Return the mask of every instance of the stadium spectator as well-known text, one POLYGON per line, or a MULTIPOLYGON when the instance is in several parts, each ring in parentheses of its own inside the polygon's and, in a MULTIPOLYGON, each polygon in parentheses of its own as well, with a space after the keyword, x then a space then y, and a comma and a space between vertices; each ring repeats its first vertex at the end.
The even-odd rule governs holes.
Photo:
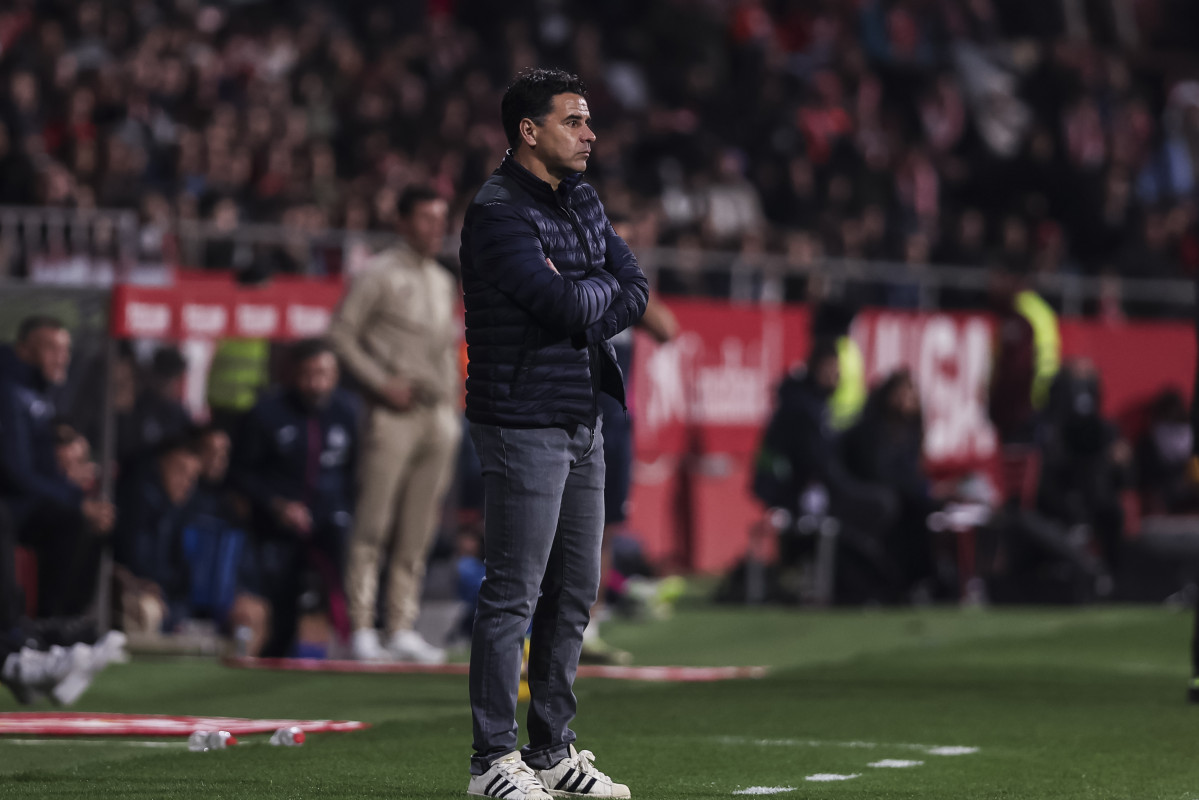
POLYGON ((58 704, 71 705, 88 687, 96 675, 110 663, 127 659, 124 649, 125 638, 121 633, 109 632, 98 638, 94 620, 81 617, 32 620, 24 615, 25 595, 18 583, 15 553, 17 545, 16 527, 6 505, 0 501, 0 684, 9 688, 18 702, 27 705, 46 693, 58 704))
POLYGON ((385 658, 433 663, 444 660, 444 652, 425 641, 415 629, 427 559, 457 458, 461 432, 459 407, 458 330, 454 312, 458 290, 453 276, 434 259, 445 239, 448 204, 429 187, 410 187, 398 199, 397 218, 403 244, 380 255, 356 278, 332 320, 328 338, 351 375, 361 383, 371 401, 359 466, 360 486, 346 580, 350 596, 354 657, 367 661, 385 658), (381 644, 375 622, 380 571, 386 566, 388 580, 384 619, 386 642, 381 644))
POLYGON ((270 603, 272 632, 262 654, 271 658, 291 655, 300 615, 299 602, 309 583, 315 581, 324 592, 330 617, 340 638, 349 636, 342 577, 353 505, 354 469, 358 447, 357 407, 352 398, 337 387, 338 367, 334 354, 322 340, 304 340, 291 348, 285 386, 264 396, 242 422, 233 447, 230 484, 250 501, 256 585, 249 587, 270 603))
MULTIPOLYGON (((790 371, 779 384, 777 404, 764 430, 756 459, 752 491, 768 508, 782 510, 792 522, 806 516, 835 518, 839 523, 837 597, 842 602, 888 599, 887 587, 893 582, 883 556, 883 541, 897 514, 898 504, 893 492, 883 486, 858 479, 847 469, 837 436, 831 426, 829 402, 840 381, 838 348, 834 341, 827 339, 815 341, 805 366, 790 371)), ((788 524, 780 548, 780 561, 786 564, 798 556, 803 547, 788 524)))
POLYGON ((927 524, 928 516, 941 505, 933 496, 930 482, 923 465, 924 428, 919 396, 911 374, 904 369, 887 376, 874 390, 860 418, 843 436, 841 447, 848 471, 859 481, 886 487, 895 493, 899 506, 895 521, 885 536, 885 547, 896 583, 893 588, 896 598, 922 597, 930 600, 948 587, 939 585, 932 535, 927 524))
MULTIPOLYGON (((1054 222, 1062 232, 1062 261, 1098 275, 1116 253, 1130 276, 1145 274, 1133 255, 1151 253, 1153 273, 1181 277, 1191 255, 1160 249, 1156 231, 1130 222, 1192 202, 1199 159, 1199 89, 1145 53, 1194 41, 1185 26, 1161 23, 1192 14, 1185 3, 1171 4, 1169 13, 1128 15, 1117 37, 1106 24, 1062 25, 1056 11, 1027 11, 1025 3, 827 2, 699 5, 682 14, 669 5, 627 6, 619 13, 578 9, 540 26, 515 9, 498 12, 481 3, 460 3, 443 15, 428 8, 400 14, 380 0, 344 7, 325 1, 280 9, 270 26, 259 25, 255 4, 193 5, 131 16, 118 6, 86 5, 86 27, 67 5, 36 3, 1 55, 0 198, 68 207, 117 205, 146 209, 145 253, 158 252, 166 203, 176 219, 209 219, 220 232, 239 222, 288 222, 314 234, 328 227, 391 229, 395 194, 408 184, 431 182, 443 196, 466 199, 504 150, 504 134, 485 108, 512 68, 565 54, 593 86, 598 116, 622 121, 598 150, 592 177, 617 211, 643 203, 665 211, 661 242, 696 233, 704 246, 739 249, 743 235, 758 236, 769 220, 768 245, 785 251, 788 230, 814 228, 818 213, 838 241, 828 252, 855 254, 854 224, 871 205, 884 210, 893 260, 910 234, 923 233, 932 252, 945 253, 948 207, 976 208, 989 219, 1018 218, 1026 225, 1054 222), (487 50, 476 43, 506 25, 507 35, 487 50)), ((315 248, 269 249, 214 238, 191 262, 260 276, 271 269, 324 271, 346 267, 315 248)), ((957 263, 984 266, 971 252, 957 263)))
POLYGON ((96 586, 101 538, 112 530, 115 511, 110 502, 91 496, 69 479, 60 466, 53 390, 65 381, 71 355, 71 334, 60 320, 45 316, 30 316, 20 323, 15 347, 0 349, 0 493, 12 511, 20 542, 38 553, 38 613, 50 616, 81 615, 91 604, 96 586))
POLYGON ((152 454, 133 464, 122 475, 117 497, 119 509, 114 536, 114 544, 123 628, 127 633, 156 634, 175 630, 181 622, 191 618, 191 573, 184 549, 184 531, 193 514, 192 501, 200 469, 200 460, 193 441, 177 438, 161 442, 152 454))
POLYGON ((1048 400, 1050 387, 1060 365, 1060 336, 1056 315, 1044 300, 1028 287, 1027 274, 1008 272, 995 273, 992 288, 992 303, 997 316, 994 360, 990 384, 989 413, 1002 445, 1017 448, 1026 447, 1035 442, 1039 418, 1048 400))
POLYGON ((192 417, 183 404, 183 387, 187 370, 187 361, 177 348, 163 347, 154 352, 144 388, 137 396, 131 409, 117 418, 118 431, 122 434, 117 443, 118 461, 123 465, 131 463, 156 451, 161 443, 179 439, 189 433, 193 425, 192 417))
POLYGON ((185 550, 192 577, 192 595, 193 611, 211 618, 233 636, 239 656, 258 656, 265 645, 269 629, 270 608, 264 599, 252 593, 250 588, 258 585, 255 576, 256 565, 246 534, 249 518, 248 508, 244 499, 228 486, 228 473, 232 446, 229 435, 219 427, 211 424, 194 434, 199 461, 199 478, 192 502, 193 514, 185 533, 185 550))
POLYGON ((206 397, 213 423, 230 434, 237 430, 243 417, 251 410, 259 398, 259 394, 268 385, 270 369, 270 342, 265 339, 251 339, 240 338, 222 340, 217 345, 208 373, 206 397))
POLYGON ((1123 545, 1124 523, 1122 492, 1132 485, 1133 452, 1115 425, 1103 417, 1100 378, 1093 363, 1085 359, 1072 359, 1066 363, 1052 385, 1047 411, 1046 435, 1042 447, 1042 475, 1037 505, 1046 516, 1066 526, 1074 534, 1084 536, 1100 552, 1109 574, 1115 571, 1123 545))
POLYGON ((1136 479, 1141 501, 1141 511, 1146 514, 1168 514, 1193 513, 1199 510, 1199 489, 1190 473, 1189 464, 1194 445, 1186 403, 1178 389, 1168 389, 1156 396, 1150 406, 1146 428, 1137 441, 1135 449, 1136 479))

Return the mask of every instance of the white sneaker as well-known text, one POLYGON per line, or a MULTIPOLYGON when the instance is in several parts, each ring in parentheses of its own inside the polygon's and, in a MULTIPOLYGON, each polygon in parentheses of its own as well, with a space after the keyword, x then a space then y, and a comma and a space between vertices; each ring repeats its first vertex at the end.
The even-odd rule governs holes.
POLYGON ((68 649, 56 645, 44 651, 25 648, 9 655, 0 671, 0 677, 22 703, 28 703, 47 692, 55 702, 64 705, 72 705, 90 685, 95 675, 103 667, 97 665, 97 656, 89 645, 77 644, 68 649))
POLYGON ((112 630, 100 637, 92 647, 98 667, 97 671, 110 664, 118 663, 122 664, 130 662, 130 656, 126 648, 127 638, 123 632, 112 630))
POLYGON ((551 796, 539 780, 537 774, 523 761, 519 752, 515 751, 492 763, 489 769, 481 775, 471 777, 468 786, 468 795, 501 798, 505 800, 551 800, 551 796))
POLYGON ((536 771, 537 776, 553 797, 563 797, 630 798, 630 790, 626 785, 616 783, 594 766, 594 754, 587 750, 580 752, 570 745, 570 755, 549 769, 536 771))
POLYGON ((103 653, 97 652, 93 646, 77 643, 59 655, 54 652, 56 648, 51 648, 51 658, 66 661, 68 665, 66 675, 50 689, 50 697, 56 702, 62 705, 72 705, 90 685, 97 674, 109 664, 103 653))
POLYGON ((413 662, 423 664, 443 664, 446 660, 445 651, 427 642, 420 634, 413 630, 402 630, 394 633, 389 640, 387 649, 396 660, 406 662, 413 662))
POLYGON ((390 660, 390 655, 383 647, 377 630, 369 628, 355 630, 352 635, 351 650, 353 659, 361 661, 369 661, 374 662, 390 660))

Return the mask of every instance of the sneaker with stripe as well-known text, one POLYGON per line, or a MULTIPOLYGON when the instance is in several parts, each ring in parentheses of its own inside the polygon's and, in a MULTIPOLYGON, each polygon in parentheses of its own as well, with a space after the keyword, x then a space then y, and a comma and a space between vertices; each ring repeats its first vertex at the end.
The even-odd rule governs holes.
POLYGON ((468 787, 468 794, 474 796, 501 798, 505 800, 551 800, 551 796, 539 780, 537 775, 523 760, 519 752, 515 751, 492 763, 487 771, 481 775, 471 777, 468 787))
POLYGON ((536 771, 537 776, 553 797, 630 798, 630 789, 626 786, 615 782, 594 766, 595 755, 589 750, 578 752, 572 744, 568 756, 549 769, 536 771))

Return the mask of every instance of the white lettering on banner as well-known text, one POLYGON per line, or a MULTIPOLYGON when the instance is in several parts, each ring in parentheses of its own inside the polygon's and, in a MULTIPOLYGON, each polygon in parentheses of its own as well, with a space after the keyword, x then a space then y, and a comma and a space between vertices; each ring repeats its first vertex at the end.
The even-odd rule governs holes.
POLYGON ((692 332, 684 332, 673 341, 657 347, 647 359, 645 374, 648 392, 641 421, 647 429, 652 431, 676 421, 684 422, 687 416, 689 371, 683 365, 692 361, 696 351, 703 352, 703 343, 699 336, 692 332))
POLYGON ((777 370, 766 370, 763 365, 768 349, 764 335, 757 364, 743 364, 743 342, 733 337, 725 338, 721 344, 721 360, 717 365, 699 367, 696 371, 696 395, 691 419, 701 424, 732 425, 759 425, 770 412, 769 388, 777 370))
POLYGON ((216 337, 224 334, 228 323, 228 311, 223 305, 195 304, 184 304, 182 316, 185 336, 208 337, 216 337))
POLYGON ((648 390, 642 421, 651 431, 676 421, 699 425, 760 426, 768 416, 772 405, 772 388, 782 371, 782 325, 777 317, 767 316, 757 341, 734 335, 726 336, 719 341, 716 363, 706 363, 709 351, 700 335, 692 331, 685 332, 672 342, 658 347, 647 359, 645 374, 647 378, 648 390))
POLYGON ((171 311, 169 305, 158 303, 130 302, 125 305, 125 323, 129 334, 134 337, 158 338, 167 336, 171 323, 171 311))
POLYGON ((271 305, 249 304, 238 304, 235 309, 237 331, 241 336, 268 338, 276 334, 279 323, 279 314, 277 308, 271 305))
POLYGON ((925 455, 932 462, 960 462, 985 460, 994 454, 996 445, 995 435, 986 411, 985 402, 991 357, 991 336, 989 323, 980 316, 957 318, 947 315, 916 316, 884 313, 861 321, 854 329, 854 336, 863 350, 871 384, 902 366, 910 369, 919 388, 925 416, 925 455))
POLYGON ((299 337, 306 337, 325 335, 331 319, 331 314, 329 310, 323 307, 300 305, 289 305, 287 309, 288 325, 293 335, 299 337))

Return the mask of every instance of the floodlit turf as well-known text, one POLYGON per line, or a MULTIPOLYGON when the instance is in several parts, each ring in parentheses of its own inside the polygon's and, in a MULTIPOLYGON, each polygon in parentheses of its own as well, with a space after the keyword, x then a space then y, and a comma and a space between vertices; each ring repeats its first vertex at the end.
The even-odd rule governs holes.
MULTIPOLYGON (((957 611, 811 612, 693 608, 664 623, 612 625, 608 639, 635 652, 639 664, 769 664, 776 669, 767 679, 681 686, 593 680, 580 682, 579 744, 597 751, 600 767, 631 786, 634 798, 669 800, 742 796, 738 792, 796 788, 767 796, 786 798, 963 800, 969 798, 1117 798, 1195 800, 1199 797, 1199 709, 1184 702, 1190 615, 1153 608, 957 611), (976 754, 936 755, 933 746, 978 747, 976 754), (808 782, 812 775, 858 775, 847 781, 808 782), (870 767, 887 762, 922 761, 920 766, 870 767)), ((470 733, 464 677, 272 673, 230 670, 205 662, 137 662, 103 673, 77 710, 252 716, 362 719, 376 725, 363 733, 313 735, 302 749, 282 749, 260 744, 196 755, 183 749, 141 749, 119 744, 20 744, 0 739, 0 798, 464 798, 470 733)), ((18 708, 4 696, 0 712, 18 708)))

